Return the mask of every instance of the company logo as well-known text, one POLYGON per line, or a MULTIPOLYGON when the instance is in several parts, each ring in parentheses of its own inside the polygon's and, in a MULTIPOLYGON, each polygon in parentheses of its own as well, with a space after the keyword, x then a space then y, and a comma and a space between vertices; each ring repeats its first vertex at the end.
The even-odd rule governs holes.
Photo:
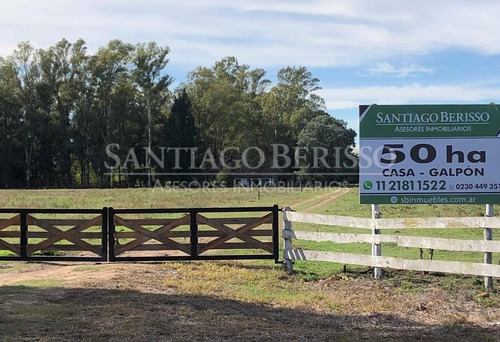
POLYGON ((439 124, 440 123, 487 123, 490 119, 490 114, 487 112, 454 112, 440 111, 442 112, 424 113, 388 113, 378 112, 376 115, 376 124, 410 124, 433 123, 439 124))

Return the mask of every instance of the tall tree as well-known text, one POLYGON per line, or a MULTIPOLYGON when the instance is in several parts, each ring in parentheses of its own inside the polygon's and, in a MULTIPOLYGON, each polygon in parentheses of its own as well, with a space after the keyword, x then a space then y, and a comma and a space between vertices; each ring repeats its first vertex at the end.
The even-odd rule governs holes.
POLYGON ((41 106, 39 94, 39 89, 41 81, 41 74, 38 62, 38 57, 32 46, 29 42, 20 42, 10 59, 14 68, 14 73, 1 73, 6 76, 10 76, 12 81, 16 77, 16 82, 12 84, 18 99, 21 106, 17 115, 22 128, 22 134, 20 134, 19 141, 23 148, 23 153, 24 159, 22 163, 24 169, 25 183, 25 187, 30 187, 33 172, 34 162, 40 143, 41 136, 36 134, 37 128, 36 120, 39 115, 39 107, 41 106))
POLYGON ((73 130, 73 149, 75 157, 78 161, 79 165, 79 182, 81 187, 91 187, 91 179, 92 169, 90 155, 91 157, 91 151, 97 142, 95 133, 98 129, 97 120, 95 120, 96 116, 94 112, 95 107, 96 89, 92 84, 92 76, 90 68, 89 57, 84 65, 83 72, 79 76, 75 85, 77 88, 78 96, 75 101, 74 114, 72 118, 73 130))
POLYGON ((111 177, 104 175, 112 170, 105 169, 105 157, 104 152, 107 145, 113 143, 117 143, 114 133, 117 125, 122 119, 122 113, 118 111, 113 111, 114 105, 112 100, 117 100, 117 96, 113 97, 117 90, 117 85, 121 81, 131 80, 131 71, 129 68, 134 50, 133 45, 121 42, 120 40, 113 40, 108 43, 106 47, 99 49, 96 54, 92 56, 89 62, 89 67, 91 74, 91 86, 95 88, 94 103, 91 116, 91 121, 94 128, 91 132, 92 147, 89 158, 94 172, 100 179, 101 186, 109 186, 111 177))
POLYGON ((302 66, 300 67, 287 67, 280 69, 277 75, 278 82, 262 99, 263 115, 269 130, 268 133, 276 142, 292 145, 297 141, 298 134, 307 123, 310 120, 316 116, 322 114, 326 108, 323 99, 314 92, 320 89, 318 78, 313 77, 311 72, 302 66))
POLYGON ((345 121, 336 119, 325 113, 310 120, 305 126, 300 133, 297 145, 307 151, 306 160, 302 163, 301 174, 307 174, 309 179, 313 178, 325 180, 341 180, 346 178, 345 175, 337 176, 338 173, 346 173, 354 167, 358 163, 353 163, 355 157, 352 153, 352 149, 355 144, 354 140, 356 136, 356 132, 348 128, 345 121))
MULTIPOLYGON (((167 119, 165 125, 165 146, 172 148, 183 148, 176 153, 175 149, 168 154, 167 165, 167 170, 172 173, 178 172, 185 173, 189 172, 190 162, 190 149, 196 148, 196 131, 193 113, 190 99, 186 90, 182 89, 177 95, 172 105, 170 114, 167 119)), ((185 180, 190 179, 185 175, 178 179, 185 180)))
POLYGON ((0 152, 0 163, 1 167, 0 172, 0 186, 5 188, 17 186, 25 185, 26 177, 28 182, 31 175, 31 169, 27 170, 26 167, 23 153, 27 147, 27 142, 25 138, 25 129, 22 114, 23 105, 19 90, 19 80, 15 63, 11 60, 6 60, 0 57, 0 152))
MULTIPOLYGON (((265 149, 268 161, 273 154, 272 144, 283 144, 288 151, 288 157, 293 159, 293 148, 297 143, 299 133, 312 118, 324 114, 325 107, 323 99, 315 93, 319 88, 319 79, 311 75, 313 74, 304 67, 286 67, 279 70, 277 75, 278 83, 260 97, 260 101, 262 109, 263 137, 265 149)), ((287 167, 282 168, 281 171, 287 173, 292 172, 292 164, 287 167)))
POLYGON ((260 142, 259 127, 260 121, 259 116, 261 111, 258 98, 270 82, 264 78, 266 72, 261 69, 251 70, 248 65, 241 65, 235 57, 226 57, 210 68, 200 67, 194 70, 189 76, 189 81, 186 87, 193 104, 193 111, 198 133, 198 148, 202 153, 209 148, 215 153, 222 151, 225 147, 234 146, 248 147, 253 145, 250 140, 255 139, 254 143, 260 142))
MULTIPOLYGON (((148 147, 151 152, 153 141, 153 132, 155 124, 157 124, 161 115, 162 108, 169 98, 168 86, 172 83, 172 78, 168 75, 164 73, 164 69, 169 61, 167 57, 170 51, 169 47, 160 47, 153 41, 148 43, 142 43, 137 45, 133 61, 135 68, 133 72, 135 81, 143 95, 146 104, 147 112, 147 125, 148 147)), ((148 171, 148 186, 151 186, 151 173, 149 157, 147 163, 148 171)))
POLYGON ((42 79, 51 97, 52 105, 49 113, 55 130, 53 141, 57 147, 55 151, 54 156, 60 168, 58 174, 61 186, 72 186, 73 182, 71 174, 71 153, 72 135, 71 118, 73 114, 75 102, 79 94, 77 84, 79 78, 84 72, 84 65, 86 58, 86 49, 84 40, 79 40, 73 44, 64 39, 59 42, 47 50, 39 50, 42 79))

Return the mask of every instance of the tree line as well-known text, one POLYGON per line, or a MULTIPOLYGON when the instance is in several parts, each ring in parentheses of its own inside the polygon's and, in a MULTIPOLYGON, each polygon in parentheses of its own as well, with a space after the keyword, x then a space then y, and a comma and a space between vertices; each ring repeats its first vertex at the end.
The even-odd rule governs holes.
MULTIPOLYGON (((226 57, 209 67, 198 67, 189 73, 186 80, 174 90, 170 89, 173 79, 166 71, 170 49, 152 42, 131 44, 113 40, 93 54, 88 54, 85 42, 80 39, 73 43, 63 39, 47 49, 36 49, 28 42, 21 42, 10 56, 0 58, 0 187, 12 188, 137 186, 146 184, 143 174, 135 175, 138 165, 159 180, 180 179, 224 179, 237 172, 268 172, 271 168, 269 160, 259 165, 259 150, 267 157, 272 155, 276 146, 347 147, 348 154, 322 156, 332 165, 342 165, 338 158, 349 159, 350 148, 354 145, 355 132, 347 128, 347 124, 328 115, 322 98, 315 93, 319 88, 319 80, 304 67, 285 67, 278 71, 276 84, 266 78, 266 70, 239 63, 235 57, 226 57), (246 157, 259 168, 229 167, 247 147, 255 147, 246 157), (214 172, 206 151, 216 158, 223 150, 227 162, 214 172), (148 163, 165 147, 173 148, 161 163, 148 163), (111 147, 114 155, 120 157, 120 165, 110 168, 109 156, 104 152, 111 147), (193 165, 197 165, 197 176, 184 174, 193 165), (130 149, 153 153, 131 156, 130 149), (191 154, 176 152, 175 147, 189 149, 191 154)), ((275 171, 292 178, 310 174, 306 156, 298 165, 292 164, 275 171)), ((313 171, 325 176, 320 167, 313 171)), ((295 152, 291 149, 285 153, 292 157, 295 152)), ((327 172, 340 172, 338 167, 327 172)))

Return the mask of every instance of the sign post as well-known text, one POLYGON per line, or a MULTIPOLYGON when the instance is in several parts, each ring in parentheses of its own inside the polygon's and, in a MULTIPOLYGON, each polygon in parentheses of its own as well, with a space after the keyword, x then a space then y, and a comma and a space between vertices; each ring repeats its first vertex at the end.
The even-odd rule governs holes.
MULTIPOLYGON (((487 291, 489 291, 493 289, 493 278, 488 276, 484 278, 484 286, 487 291)), ((492 228, 485 228, 484 231, 484 239, 488 241, 494 240, 493 239, 492 228)), ((493 258, 492 260, 492 255, 494 255, 490 252, 486 252, 484 255, 484 263, 487 264, 492 264, 493 258)), ((492 217, 493 215, 493 204, 487 204, 486 207, 486 212, 485 216, 488 217, 492 217)))

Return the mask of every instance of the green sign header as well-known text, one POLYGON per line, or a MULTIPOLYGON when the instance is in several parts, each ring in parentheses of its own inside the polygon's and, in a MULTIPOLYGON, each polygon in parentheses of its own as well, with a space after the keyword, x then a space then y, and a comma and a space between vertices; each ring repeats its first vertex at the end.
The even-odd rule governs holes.
POLYGON ((491 104, 459 105, 378 105, 374 104, 369 106, 360 106, 360 137, 365 138, 406 138, 417 137, 421 138, 466 137, 495 137, 500 135, 500 105, 491 104))

